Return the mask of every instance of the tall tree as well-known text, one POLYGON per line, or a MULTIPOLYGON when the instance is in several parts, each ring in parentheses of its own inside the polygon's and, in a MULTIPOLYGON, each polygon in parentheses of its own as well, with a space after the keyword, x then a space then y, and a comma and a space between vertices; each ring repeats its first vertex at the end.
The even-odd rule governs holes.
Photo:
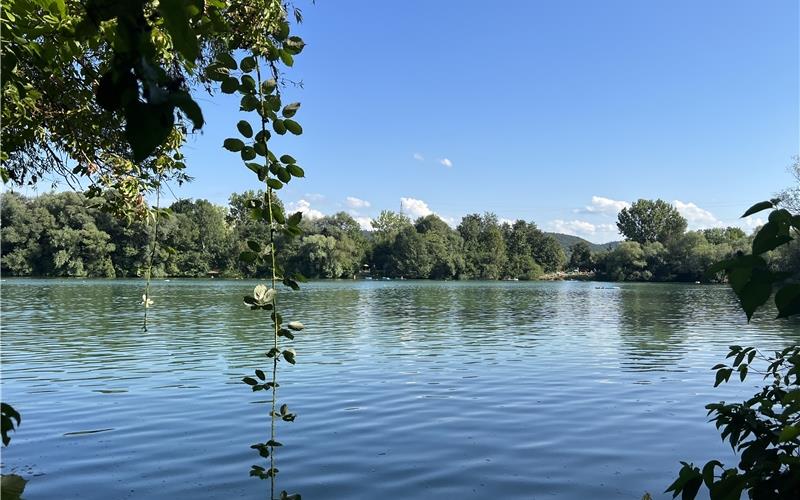
POLYGON ((503 270, 507 259, 506 248, 502 230, 495 214, 486 212, 483 216, 476 214, 471 214, 464 217, 458 229, 464 241, 465 269, 465 274, 468 278, 491 279, 498 279, 502 277, 503 270))
POLYGON ((618 216, 617 228, 628 240, 637 242, 641 244, 656 241, 664 243, 683 234, 687 227, 687 221, 680 214, 675 207, 660 199, 655 200, 639 199, 630 207, 622 209, 618 216))
POLYGON ((568 267, 571 269, 577 269, 580 271, 591 271, 594 267, 594 261, 590 247, 585 241, 579 241, 570 247, 571 253, 568 267))

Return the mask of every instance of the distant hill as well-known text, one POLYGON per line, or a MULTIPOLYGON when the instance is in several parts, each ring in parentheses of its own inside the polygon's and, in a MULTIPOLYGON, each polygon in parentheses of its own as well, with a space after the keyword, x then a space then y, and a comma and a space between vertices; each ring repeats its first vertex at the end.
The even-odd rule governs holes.
POLYGON ((546 234, 555 238, 559 243, 567 254, 568 256, 570 253, 570 247, 576 243, 582 241, 589 245, 592 252, 597 252, 606 251, 614 248, 621 242, 615 241, 601 244, 597 244, 576 236, 560 233, 546 232, 546 234))

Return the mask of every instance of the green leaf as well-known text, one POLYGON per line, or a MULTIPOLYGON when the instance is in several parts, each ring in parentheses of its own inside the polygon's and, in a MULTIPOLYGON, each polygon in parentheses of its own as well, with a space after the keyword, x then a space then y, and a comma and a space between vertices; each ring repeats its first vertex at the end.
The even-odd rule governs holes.
POLYGON ((252 76, 248 75, 243 75, 241 78, 241 89, 245 92, 250 93, 254 93, 256 89, 256 83, 252 76))
POLYGON ((270 79, 263 81, 261 85, 261 89, 264 94, 270 94, 274 91, 277 86, 277 83, 275 79, 270 79))
POLYGON ((220 64, 215 63, 206 67, 206 75, 210 80, 221 82, 230 76, 227 69, 220 64))
POLYGON ((282 354, 284 359, 291 364, 295 365, 296 361, 296 354, 294 350, 294 349, 289 348, 291 349, 288 349, 284 350, 282 354))
POLYGON ((246 146, 242 140, 235 138, 226 138, 223 143, 223 147, 229 151, 233 152, 237 152, 242 150, 246 146))
POLYGON ((775 303, 778 310, 779 311, 778 318, 783 318, 798 314, 800 314, 800 284, 794 283, 783 286, 776 292, 775 299, 775 303))
POLYGON ((240 110, 243 111, 249 112, 257 109, 260 103, 259 99, 255 96, 251 94, 246 94, 241 98, 240 105, 240 110))
POLYGON ((755 311, 768 300, 772 292, 772 284, 768 282, 751 282, 740 292, 736 293, 739 297, 742 308, 745 311, 748 321, 751 319, 755 311))
POLYGON ((288 22, 282 21, 278 24, 278 29, 273 33, 276 39, 280 41, 286 40, 289 35, 290 31, 289 27, 288 22))
POLYGON ((173 45, 177 51, 181 53, 188 61, 193 62, 199 57, 200 49, 197 38, 190 24, 189 19, 185 7, 187 3, 183 0, 160 0, 158 8, 164 21, 164 25, 172 40, 173 45))
POLYGON ((288 104, 284 107, 282 111, 282 115, 286 118, 290 118, 294 116, 299 109, 302 103, 296 102, 288 104))
POLYGON ((292 214, 287 221, 289 225, 293 226, 297 226, 300 222, 302 219, 302 212, 299 212, 299 211, 292 214))
POLYGON ((166 104, 157 105, 135 102, 127 107, 126 114, 125 134, 133 153, 134 162, 141 162, 151 155, 156 149, 166 141, 174 125, 174 117, 173 106, 166 104))
POLYGON ((243 72, 248 73, 255 69, 257 64, 255 58, 251 56, 247 56, 240 61, 239 67, 243 72))
POLYGON ((278 119, 273 121, 273 129, 276 133, 280 135, 284 135, 286 133, 287 129, 286 125, 285 125, 283 120, 278 119))
POLYGON ((283 49, 281 49, 277 52, 279 52, 279 56, 281 60, 286 66, 291 67, 293 66, 293 57, 290 52, 290 51, 283 49))
POLYGON ((255 372, 256 376, 261 380, 263 381, 267 379, 266 378, 265 374, 262 370, 258 369, 256 369, 255 372))
POLYGON ((252 386, 258 384, 258 381, 251 377, 245 377, 241 380, 245 383, 252 386))
POLYGON ((245 146, 241 151, 240 155, 241 155, 242 160, 247 161, 253 160, 256 156, 256 153, 253 147, 249 146, 245 146))
POLYGON ((262 142, 266 143, 271 137, 271 135, 269 131, 265 130, 260 130, 262 131, 257 132, 255 137, 255 141, 258 142, 262 142))
POLYGON ((759 212, 768 209, 775 207, 771 201, 763 201, 758 203, 757 203, 748 209, 741 217, 743 218, 759 212))
POLYGON ((716 467, 723 467, 722 463, 716 460, 708 461, 703 468, 702 473, 703 481, 707 487, 711 487, 714 481, 714 471, 716 467))
POLYGON ((251 240, 247 240, 247 245, 253 252, 260 253, 262 249, 260 243, 257 241, 251 240))
POLYGON ((240 253, 239 260, 246 263, 251 263, 256 261, 258 256, 257 255, 257 254, 250 251, 245 251, 240 253))
POLYGON ((239 80, 234 77, 230 76, 223 80, 221 86, 221 91, 227 94, 231 94, 235 92, 239 89, 239 80))
POLYGON ((237 124, 237 129, 244 137, 249 138, 253 136, 253 130, 251 125, 245 120, 240 120, 237 124))
POLYGON ((282 167, 279 166, 276 170, 276 175, 282 182, 286 183, 290 182, 292 176, 291 175, 286 168, 282 167))
POLYGON ((300 178, 304 177, 304 170, 300 167, 298 165, 292 164, 286 167, 287 170, 291 175, 295 177, 300 178))
POLYGON ((196 101, 193 100, 188 92, 182 91, 171 92, 168 101, 177 107, 192 121, 194 131, 202 128, 204 124, 204 119, 200 108, 196 101))
POLYGON ((284 43, 284 48, 292 54, 295 55, 301 53, 306 43, 300 37, 296 36, 291 36, 284 43))
POLYGON ((757 255, 772 250, 792 240, 788 234, 782 234, 781 227, 779 223, 771 221, 765 224, 758 232, 755 237, 752 244, 752 254, 757 255))
POLYGON ((237 64, 234 58, 228 53, 222 53, 217 55, 217 61, 229 70, 233 70, 237 69, 237 64))
POLYGON ((284 224, 286 222, 284 213, 281 207, 278 203, 273 202, 270 206, 271 206, 272 215, 276 222, 280 224, 284 224))
POLYGON ((267 148, 264 142, 256 142, 253 147, 257 154, 263 157, 267 157, 267 148))
POLYGON ((732 369, 727 368, 725 369, 721 369, 717 371, 716 376, 714 387, 719 386, 723 381, 727 382, 729 378, 732 373, 732 369))
POLYGON ((296 163, 296 160, 291 156, 287 154, 285 154, 280 157, 280 161, 285 164, 292 164, 296 163))
POLYGON ((285 128, 293 134, 296 135, 302 135, 303 130, 299 123, 295 121, 287 118, 284 122, 285 128))
POLYGON ((269 178, 266 182, 269 187, 273 189, 278 190, 282 188, 283 187, 283 183, 277 179, 273 178, 269 178))

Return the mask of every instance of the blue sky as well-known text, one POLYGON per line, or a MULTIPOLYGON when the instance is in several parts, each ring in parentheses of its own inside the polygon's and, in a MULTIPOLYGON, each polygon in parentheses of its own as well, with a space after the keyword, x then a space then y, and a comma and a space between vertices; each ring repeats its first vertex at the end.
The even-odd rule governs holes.
MULTIPOLYGON (((297 116, 305 131, 304 136, 280 138, 273 147, 292 154, 306 170, 307 178, 290 184, 281 196, 291 207, 303 209, 310 216, 347 210, 365 223, 382 209, 402 210, 413 216, 433 212, 455 223, 466 213, 492 211, 502 218, 534 220, 542 229, 573 233, 597 242, 618 238, 614 225, 617 209, 639 198, 661 198, 676 204, 694 228, 735 223, 742 210, 792 183, 786 169, 800 150, 798 52, 800 17, 796 0, 746 1, 567 1, 381 1, 319 0, 314 4, 299 3, 307 20, 297 29, 308 45, 287 77, 303 82, 303 89, 286 89, 287 98, 304 103, 297 116)), ((196 182, 175 190, 177 195, 225 203, 230 193, 259 187, 237 156, 221 149, 222 140, 235 132, 238 104, 226 96, 200 99, 209 124, 188 146, 189 172, 196 182)))

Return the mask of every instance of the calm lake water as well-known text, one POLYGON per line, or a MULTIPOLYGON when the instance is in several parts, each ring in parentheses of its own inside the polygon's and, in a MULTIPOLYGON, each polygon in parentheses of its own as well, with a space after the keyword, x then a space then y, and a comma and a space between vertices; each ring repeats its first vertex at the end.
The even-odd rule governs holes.
MULTIPOLYGON (((295 423, 279 425, 279 487, 302 493, 304 499, 486 498, 639 499, 646 490, 659 499, 683 460, 700 462, 732 455, 705 416, 704 403, 745 397, 756 391, 757 379, 713 389, 713 365, 725 357, 729 343, 753 344, 769 349, 800 341, 800 323, 777 322, 763 312, 748 326, 729 289, 719 286, 639 284, 556 283, 490 282, 342 282, 309 283, 300 292, 281 292, 285 320, 301 319, 307 326, 295 342, 299 364, 282 366, 280 397, 299 414, 295 423)), ((257 455, 248 446, 267 435, 268 413, 265 393, 253 393, 239 379, 266 364, 265 314, 247 310, 240 301, 256 281, 157 281, 154 286, 148 333, 142 333, 141 281, 7 280, 2 283, 2 398, 23 413, 23 423, 2 455, 3 473, 15 472, 29 479, 25 499, 187 499, 266 498, 268 483, 247 477, 257 455)))

